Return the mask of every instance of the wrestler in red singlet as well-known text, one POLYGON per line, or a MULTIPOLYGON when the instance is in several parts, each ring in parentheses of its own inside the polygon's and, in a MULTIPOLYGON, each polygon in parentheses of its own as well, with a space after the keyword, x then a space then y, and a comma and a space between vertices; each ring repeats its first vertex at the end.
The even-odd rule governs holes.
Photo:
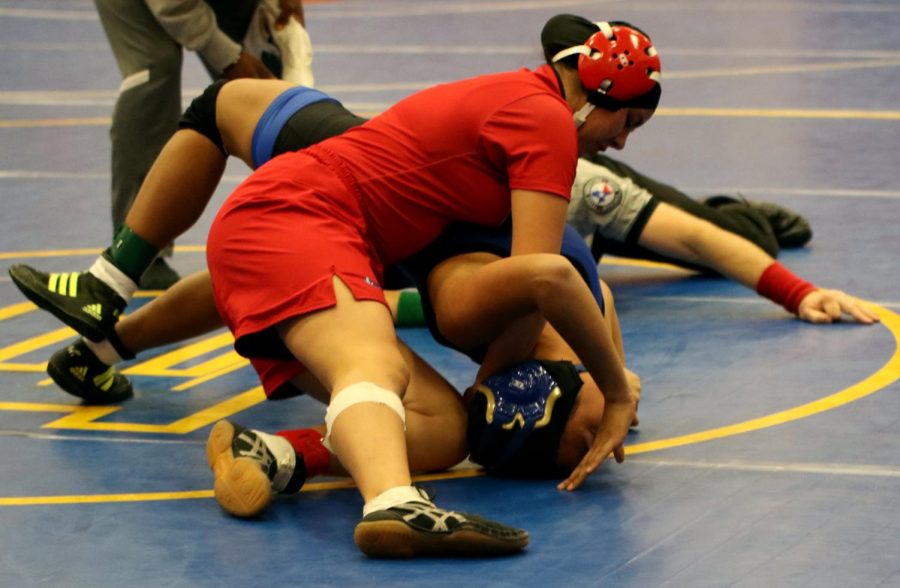
POLYGON ((509 216, 511 189, 533 190, 569 198, 577 157, 577 139, 571 112, 549 65, 534 70, 489 75, 439 86, 417 93, 360 127, 301 152, 280 155, 256 171, 229 197, 214 221, 208 240, 208 263, 214 282, 217 307, 237 339, 236 348, 242 355, 287 358, 289 353, 269 328, 285 319, 335 305, 332 278, 336 273, 359 299, 384 301, 380 285, 383 268, 423 248, 451 221, 461 220, 495 226, 509 216))

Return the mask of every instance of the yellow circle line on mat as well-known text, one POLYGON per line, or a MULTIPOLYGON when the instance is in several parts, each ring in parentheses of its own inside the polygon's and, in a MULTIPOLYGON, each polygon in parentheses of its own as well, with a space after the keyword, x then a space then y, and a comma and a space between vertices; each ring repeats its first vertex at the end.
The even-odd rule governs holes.
MULTIPOLYGON (((208 499, 214 497, 214 490, 196 490, 190 491, 130 493, 110 494, 45 496, 29 497, 0 497, 0 506, 43 506, 52 505, 145 502, 199 499, 208 499)), ((448 472, 418 476, 414 476, 414 481, 418 482, 475 477, 483 474, 481 469, 469 468, 448 472)), ((355 484, 348 479, 320 482, 311 482, 303 485, 302 492, 310 492, 354 488, 355 484)))
POLYGON ((870 305, 879 315, 881 322, 894 336, 895 350, 891 357, 878 371, 861 381, 833 394, 799 406, 747 421, 676 437, 632 445, 626 447, 626 454, 632 455, 703 442, 737 435, 774 426, 820 413, 842 406, 879 391, 900 379, 900 316, 880 306, 870 305))

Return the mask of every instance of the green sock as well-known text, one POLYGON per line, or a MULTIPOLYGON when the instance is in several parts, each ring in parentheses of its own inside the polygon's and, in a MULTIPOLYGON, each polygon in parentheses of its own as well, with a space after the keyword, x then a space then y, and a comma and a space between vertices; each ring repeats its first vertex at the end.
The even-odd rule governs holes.
POLYGON ((136 283, 139 283, 141 277, 157 256, 160 250, 138 235, 127 226, 123 224, 114 235, 113 244, 102 253, 104 257, 136 283))
POLYGON ((420 295, 418 291, 414 290, 409 290, 400 292, 397 309, 397 326, 406 327, 423 326, 426 324, 420 295))

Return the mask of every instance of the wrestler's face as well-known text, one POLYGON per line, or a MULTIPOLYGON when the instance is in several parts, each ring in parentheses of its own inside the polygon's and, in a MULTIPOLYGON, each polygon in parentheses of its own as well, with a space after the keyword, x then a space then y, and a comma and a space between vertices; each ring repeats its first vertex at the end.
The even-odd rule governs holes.
POLYGON ((568 472, 574 469, 590 449, 602 418, 604 406, 604 397, 592 379, 586 374, 580 374, 584 383, 577 397, 571 414, 562 435, 556 464, 564 471, 568 472))
POLYGON ((637 108, 623 108, 614 112, 599 108, 595 108, 587 117, 585 123, 578 128, 579 155, 590 155, 608 148, 624 149, 629 134, 645 123, 652 117, 654 110, 637 108))

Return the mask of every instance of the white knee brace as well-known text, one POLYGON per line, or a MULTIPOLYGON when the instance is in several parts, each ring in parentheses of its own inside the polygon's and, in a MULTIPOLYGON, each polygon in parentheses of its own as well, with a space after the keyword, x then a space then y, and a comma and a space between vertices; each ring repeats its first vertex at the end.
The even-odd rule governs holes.
POLYGON ((329 405, 325 413, 326 433, 323 442, 326 448, 333 452, 330 441, 333 424, 339 415, 348 408, 356 404, 365 403, 376 403, 385 405, 398 414, 405 427, 405 410, 399 396, 395 393, 369 382, 359 382, 346 387, 339 391, 329 405))

